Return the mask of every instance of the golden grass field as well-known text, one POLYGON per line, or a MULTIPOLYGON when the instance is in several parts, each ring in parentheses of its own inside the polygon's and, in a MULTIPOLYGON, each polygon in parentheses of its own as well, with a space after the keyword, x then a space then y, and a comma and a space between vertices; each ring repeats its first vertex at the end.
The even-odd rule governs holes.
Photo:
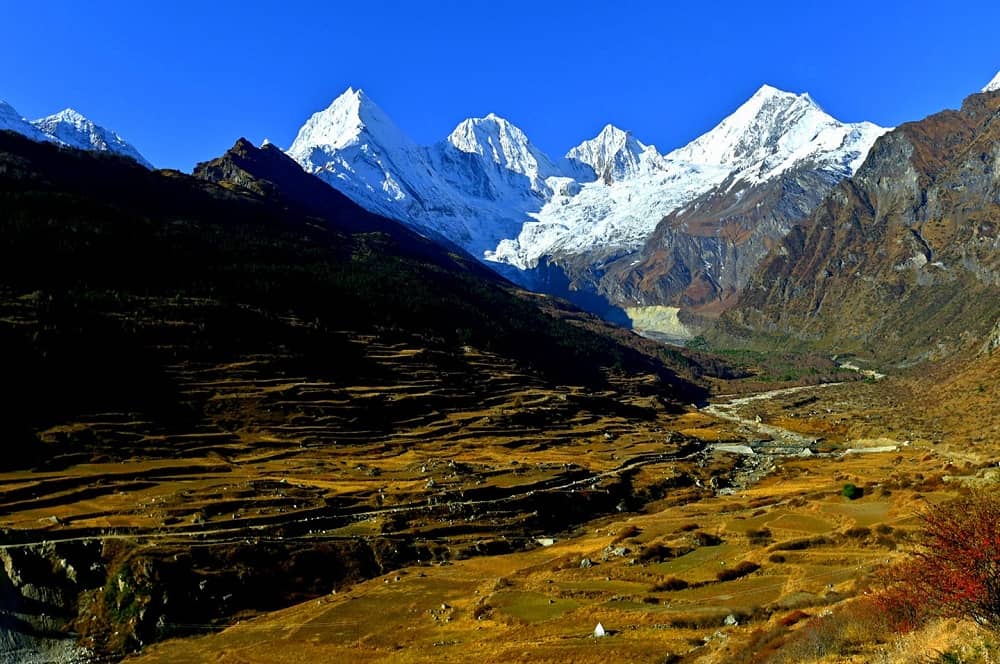
MULTIPOLYGON (((42 471, 0 474, 0 527, 30 541, 117 540, 131 556, 284 540, 308 546, 328 542, 420 542, 425 556, 382 560, 374 578, 347 576, 330 591, 297 590, 306 601, 273 611, 243 610, 209 623, 175 617, 169 625, 172 638, 145 648, 135 661, 200 662, 392 661, 396 662, 785 661, 775 645, 788 643, 800 661, 890 661, 918 638, 860 632, 806 652, 795 637, 814 619, 850 613, 878 571, 911 548, 916 514, 927 501, 944 501, 966 483, 987 481, 996 450, 940 434, 933 410, 902 409, 918 384, 912 378, 811 388, 747 403, 736 410, 742 422, 720 420, 691 406, 677 412, 636 386, 602 394, 539 384, 498 368, 496 359, 469 350, 468 359, 490 383, 486 400, 466 399, 443 380, 419 373, 420 351, 371 345, 371 358, 394 364, 392 383, 342 389, 292 380, 261 385, 252 381, 253 362, 192 372, 191 389, 213 389, 221 419, 234 408, 281 412, 270 423, 215 438, 194 432, 184 454, 170 461, 139 456, 114 462, 93 458, 42 471), (778 459, 766 472, 746 473, 747 456, 711 450, 712 444, 763 444, 757 421, 817 438, 816 455, 778 459), (387 429, 357 419, 372 399, 386 406, 390 417, 412 414, 387 429), (862 488, 864 496, 850 501, 840 491, 847 482, 862 488), (398 382, 400 362, 410 369, 410 382, 398 382), (598 621, 610 632, 604 639, 591 636, 598 621), (621 495, 643 500, 615 506, 621 495)), ((130 424, 110 417, 73 426, 123 437, 130 424)), ((934 637, 948 648, 966 626, 934 637)), ((44 432, 54 446, 63 431, 44 432)), ((253 593, 254 574, 242 581, 253 593)))
MULTIPOLYGON (((756 402, 745 415, 812 435, 824 434, 820 446, 832 455, 782 460, 776 470, 750 487, 738 487, 729 495, 694 490, 649 503, 642 512, 601 517, 567 533, 537 533, 557 537, 556 543, 503 555, 410 566, 305 603, 232 626, 218 634, 170 641, 151 647, 138 661, 219 661, 223 662, 336 661, 453 662, 758 661, 901 661, 932 642, 939 652, 986 642, 984 637, 966 624, 947 631, 937 627, 907 636, 879 633, 859 618, 839 628, 830 643, 804 636, 811 619, 851 614, 878 571, 910 549, 918 511, 929 502, 942 501, 991 471, 993 448, 952 456, 949 451, 967 449, 956 440, 934 438, 932 411, 915 415, 894 414, 887 390, 912 390, 912 382, 851 383, 814 392, 756 402), (759 566, 740 578, 720 581, 719 573, 743 563, 759 566), (849 501, 840 491, 848 481, 864 489, 863 497, 849 501), (611 634, 601 639, 590 635, 599 621, 611 634)), ((748 435, 747 429, 693 411, 661 418, 659 428, 706 442, 733 441, 748 435)), ((711 453, 686 470, 704 476, 731 471, 732 455, 711 453)), ((610 455, 628 456, 627 448, 602 448, 593 441, 583 457, 597 466, 610 455)), ((653 466, 642 472, 670 472, 653 466)))

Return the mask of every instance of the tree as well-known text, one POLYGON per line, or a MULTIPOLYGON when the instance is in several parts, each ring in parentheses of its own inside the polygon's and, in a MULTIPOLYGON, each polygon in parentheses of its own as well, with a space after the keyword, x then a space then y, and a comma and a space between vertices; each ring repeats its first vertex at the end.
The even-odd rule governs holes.
POLYGON ((901 619, 902 624, 912 626, 928 617, 937 616, 970 619, 991 630, 1000 632, 1000 499, 984 492, 975 492, 948 503, 930 506, 922 513, 919 546, 907 561, 891 570, 887 576, 889 586, 882 599, 901 619))

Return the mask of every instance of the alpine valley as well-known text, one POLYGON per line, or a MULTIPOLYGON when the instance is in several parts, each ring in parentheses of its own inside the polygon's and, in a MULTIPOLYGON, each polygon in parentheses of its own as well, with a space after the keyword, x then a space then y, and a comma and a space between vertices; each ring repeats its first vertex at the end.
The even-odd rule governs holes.
POLYGON ((555 160, 541 152, 516 125, 495 114, 463 120, 445 140, 430 146, 416 146, 362 90, 349 89, 303 125, 288 152, 298 163, 369 210, 399 220, 428 235, 451 239, 510 279, 534 290, 560 295, 607 318, 670 337, 689 338, 729 306, 765 253, 805 217, 835 184, 854 173, 884 129, 870 123, 844 124, 825 113, 807 94, 793 94, 766 85, 713 129, 685 146, 665 154, 612 124, 555 160))
POLYGON ((266 664, 277 662, 639 662, 681 664, 996 664, 1000 655, 1000 73, 957 107, 889 128, 834 120, 808 96, 764 86, 707 133, 667 153, 610 124, 557 159, 542 152, 512 122, 494 114, 462 121, 444 141, 427 146, 411 141, 363 91, 350 89, 303 124, 289 149, 234 136, 189 172, 154 168, 130 142, 70 109, 32 122, 0 102, 0 452, 0 664, 131 662, 266 664))

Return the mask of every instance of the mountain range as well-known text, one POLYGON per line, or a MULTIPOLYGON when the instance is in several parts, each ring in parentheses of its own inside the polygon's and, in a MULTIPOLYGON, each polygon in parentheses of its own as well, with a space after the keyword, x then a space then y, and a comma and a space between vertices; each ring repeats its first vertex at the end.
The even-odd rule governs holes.
MULTIPOLYGON (((429 146, 416 145, 363 90, 349 89, 302 125, 287 155, 368 211, 400 221, 442 243, 463 248, 507 278, 533 290, 560 295, 604 317, 668 338, 689 338, 727 309, 767 251, 810 212, 834 184, 854 173, 883 128, 869 123, 843 124, 825 113, 807 94, 793 94, 765 85, 715 128, 685 146, 664 154, 611 123, 555 160, 536 147, 521 129, 497 114, 463 120, 446 139, 429 146)), ((148 167, 150 163, 118 134, 97 125, 71 109, 29 123, 7 104, 0 106, 0 125, 36 140, 127 156, 148 167)))
MULTIPOLYGON (((883 129, 871 123, 844 124, 827 115, 807 94, 793 94, 765 85, 715 128, 685 146, 665 154, 610 123, 595 138, 584 141, 557 160, 545 155, 517 126, 495 114, 465 120, 444 140, 429 146, 416 145, 362 90, 349 89, 303 125, 287 153, 305 168, 371 211, 399 220, 430 235, 449 238, 508 277, 528 287, 562 295, 604 315, 636 305, 689 306, 678 295, 691 287, 691 278, 682 278, 679 292, 643 288, 638 269, 649 252, 646 247, 661 221, 709 194, 738 202, 748 191, 807 171, 826 188, 855 171, 883 129)), ((736 292, 766 250, 759 241, 739 267, 716 247, 698 247, 684 257, 677 271, 739 275, 711 292, 715 301, 736 292)), ((771 240, 782 237, 808 210, 771 225, 766 234, 771 240)), ((826 189, 811 188, 817 202, 826 189)), ((713 228, 713 238, 726 235, 713 228)), ((704 236, 701 227, 690 234, 704 236)))
MULTIPOLYGON (((364 91, 351 88, 305 122, 286 154, 302 167, 371 213, 397 221, 446 246, 463 249, 500 274, 529 289, 562 296, 595 313, 668 340, 688 339, 707 329, 736 304, 762 262, 771 252, 789 252, 785 239, 793 243, 818 221, 813 212, 841 183, 858 172, 876 141, 889 130, 867 122, 842 123, 825 112, 808 94, 793 94, 765 85, 713 129, 680 148, 665 153, 611 124, 556 159, 545 154, 512 122, 494 113, 464 120, 443 140, 427 147, 414 143, 364 91)), ((150 167, 138 151, 113 131, 100 127, 71 109, 31 122, 0 101, 0 128, 15 130, 37 141, 124 155, 150 167)), ((1000 73, 982 91, 1000 89, 1000 73)))
MULTIPOLYGON (((0 103, 0 231, 0 357, 7 382, 0 560, 0 661, 115 661, 163 640, 160 661, 254 660, 354 657, 503 661, 530 651, 552 660, 621 657, 677 661, 802 660, 831 625, 872 622, 861 595, 890 552, 916 546, 914 505, 941 503, 963 487, 995 485, 1000 414, 1000 75, 960 107, 891 129, 835 121, 809 97, 765 86, 703 137, 665 154, 612 124, 555 160, 536 148, 519 128, 495 114, 463 121, 443 142, 423 147, 408 139, 362 91, 350 90, 307 122, 288 151, 243 140, 190 173, 150 169, 125 140, 70 110, 32 123, 0 103), (673 339, 703 335, 683 349, 655 343, 549 295, 528 292, 504 276, 673 339), (615 626, 593 644, 591 615, 615 626), (217 637, 182 638, 237 624, 217 637), (303 602, 264 621, 247 619, 303 602)), ((842 640, 837 653, 875 661, 858 647, 894 647, 883 628, 866 626, 859 641, 842 640)))

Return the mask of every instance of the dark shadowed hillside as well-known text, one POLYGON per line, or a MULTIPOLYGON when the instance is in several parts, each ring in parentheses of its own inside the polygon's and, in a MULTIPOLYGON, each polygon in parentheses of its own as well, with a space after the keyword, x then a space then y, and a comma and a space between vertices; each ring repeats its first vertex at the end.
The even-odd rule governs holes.
MULTIPOLYGON (((165 411, 187 408, 170 398, 171 385, 163 364, 189 360, 225 360, 281 348, 291 356, 308 357, 315 371, 352 375, 351 345, 339 341, 345 332, 412 340, 447 354, 466 344, 505 355, 540 376, 558 382, 603 382, 606 370, 626 368, 660 374, 665 395, 673 393, 672 372, 626 337, 610 338, 596 328, 553 318, 469 257, 444 249, 393 222, 365 213, 273 149, 261 151, 241 141, 227 158, 201 169, 200 176, 218 178, 225 186, 171 172, 149 172, 124 159, 63 150, 5 133, 0 139, 0 192, 4 208, 0 268, 4 290, 6 361, 21 386, 20 428, 42 428, 77 410, 149 407, 165 411)), ((696 394, 686 381, 675 380, 687 399, 696 394)))

